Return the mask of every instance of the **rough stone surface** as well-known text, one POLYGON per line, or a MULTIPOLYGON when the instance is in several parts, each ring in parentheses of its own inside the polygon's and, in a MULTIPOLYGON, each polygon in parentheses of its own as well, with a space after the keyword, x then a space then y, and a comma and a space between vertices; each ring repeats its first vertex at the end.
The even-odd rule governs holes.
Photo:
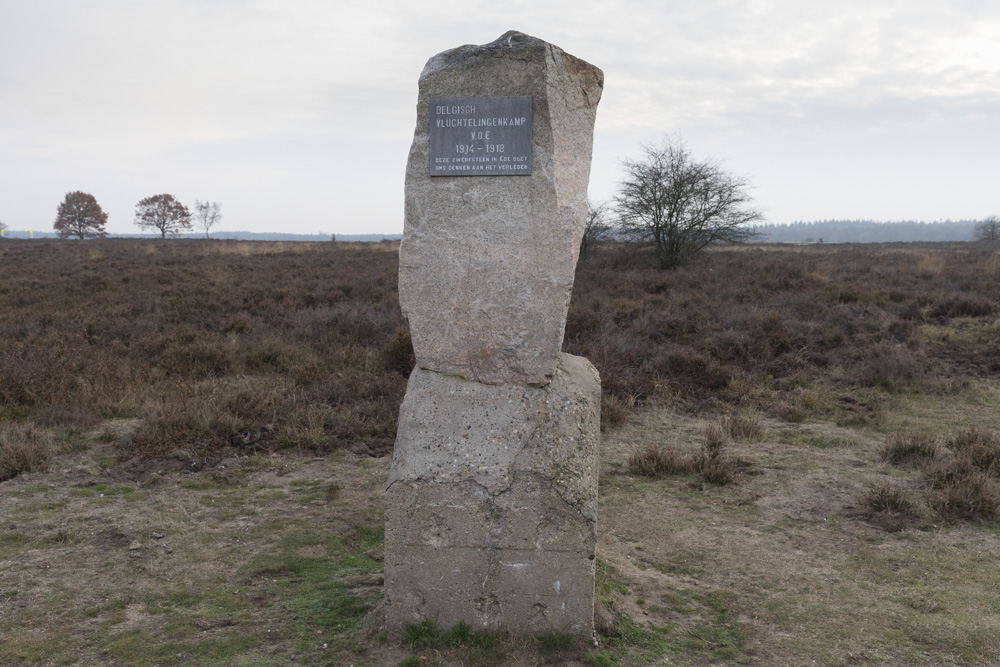
POLYGON ((490 384, 545 385, 553 375, 561 347, 580 240, 584 228, 595 116, 603 85, 602 71, 541 40, 511 31, 488 45, 459 47, 430 58, 420 77, 416 128, 407 166, 404 233, 400 251, 399 301, 409 324, 418 366, 490 384), (532 175, 430 177, 428 164, 429 104, 434 98, 532 96, 532 175))
POLYGON ((600 383, 596 370, 583 358, 561 354, 553 380, 545 388, 488 385, 417 368, 411 376, 400 415, 398 435, 386 493, 385 580, 386 622, 394 630, 431 618, 445 628, 464 621, 474 627, 535 634, 557 631, 589 636, 593 631, 593 619, 600 383))

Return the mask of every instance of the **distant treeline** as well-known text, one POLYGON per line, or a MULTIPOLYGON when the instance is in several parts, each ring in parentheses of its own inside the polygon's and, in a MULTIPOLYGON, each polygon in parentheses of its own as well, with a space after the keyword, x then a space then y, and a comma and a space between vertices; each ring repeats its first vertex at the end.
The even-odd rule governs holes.
MULTIPOLYGON (((789 224, 767 224, 754 226, 762 235, 760 241, 770 243, 815 243, 821 240, 825 243, 933 242, 973 241, 975 220, 941 221, 934 222, 908 221, 881 222, 872 220, 823 220, 808 222, 796 222, 789 224)), ((225 232, 211 233, 211 239, 277 241, 330 242, 331 234, 303 234, 246 232, 241 231, 225 232)), ((384 240, 400 240, 401 234, 336 234, 336 240, 347 242, 378 242, 384 240)), ((109 234, 113 238, 159 238, 159 234, 109 234)), ((6 238, 29 238, 29 232, 7 230, 6 238)), ((204 234, 190 233, 174 237, 184 239, 204 239, 204 234)), ((34 231, 34 238, 56 238, 55 233, 34 231)))
MULTIPOLYGON (((280 233, 263 233, 239 231, 227 232, 221 231, 211 233, 211 239, 233 240, 327 242, 331 241, 332 235, 328 233, 306 234, 280 233)), ((336 240, 347 242, 378 242, 384 240, 397 240, 401 239, 401 234, 336 234, 336 240)), ((160 234, 117 234, 111 233, 108 238, 117 238, 160 239, 160 234)), ((31 234, 26 231, 9 231, 4 235, 9 238, 32 238, 31 234)), ((186 233, 173 237, 179 239, 204 239, 206 235, 195 233, 186 233)), ((33 238, 57 238, 56 233, 34 231, 33 238)))
POLYGON ((810 243, 822 241, 826 243, 868 243, 891 242, 948 242, 973 240, 975 220, 941 221, 936 222, 906 221, 882 222, 871 220, 824 220, 809 222, 797 222, 789 224, 765 224, 754 227, 762 234, 761 241, 776 243, 810 243))

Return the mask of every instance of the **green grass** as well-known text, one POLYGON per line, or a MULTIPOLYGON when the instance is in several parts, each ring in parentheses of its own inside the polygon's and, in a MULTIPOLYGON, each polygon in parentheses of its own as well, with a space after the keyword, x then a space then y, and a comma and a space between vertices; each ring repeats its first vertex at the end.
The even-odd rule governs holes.
POLYGON ((50 484, 46 484, 38 484, 28 485, 22 488, 19 492, 20 494, 27 495, 42 493, 46 493, 53 490, 53 488, 50 484))
MULTIPOLYGON (((81 655, 105 656, 99 660, 131 665, 252 665, 343 664, 340 657, 357 653, 357 634, 380 595, 378 586, 382 565, 364 554, 383 547, 383 527, 373 522, 362 527, 349 539, 309 528, 297 528, 287 522, 257 536, 260 540, 278 539, 230 573, 220 572, 208 578, 195 575, 185 583, 139 593, 132 589, 101 591, 58 589, 46 596, 44 605, 14 610, 0 635, 0 664, 77 664, 81 655), (295 658, 272 660, 265 649, 270 640, 290 639, 295 647, 295 658), (84 638, 71 628, 85 618, 89 630, 84 638), (366 576, 372 584, 358 592, 357 575, 366 576)), ((12 557, 25 548, 68 545, 79 539, 72 531, 56 530, 40 538, 16 530, 0 532, 0 558, 12 557)), ((103 492, 114 498, 134 493, 133 487, 100 485, 82 488, 88 499, 103 492)), ((1 595, 0 600, 16 600, 21 592, 11 588, 1 595)), ((225 548, 223 558, 238 556, 239 549, 225 548)), ((111 561, 100 567, 116 567, 111 561)))
POLYGON ((131 665, 181 665, 196 664, 210 666, 231 664, 230 659, 235 655, 240 655, 252 650, 259 645, 260 639, 249 634, 237 631, 201 637, 196 641, 164 641, 146 631, 139 629, 132 629, 108 635, 105 640, 107 652, 121 663, 131 665))
POLYGON ((821 449, 835 449, 850 448, 855 444, 847 438, 807 432, 793 432, 783 433, 781 439, 792 444, 821 449))
POLYGON ((539 649, 542 654, 550 654, 568 650, 574 643, 576 638, 571 635, 563 633, 548 633, 535 638, 539 645, 539 649))
POLYGON ((377 574, 381 572, 382 565, 363 553, 370 549, 382 546, 382 528, 367 527, 349 543, 331 534, 302 530, 285 535, 276 549, 257 556, 237 570, 237 578, 245 585, 261 584, 269 596, 277 601, 272 607, 276 622, 285 627, 285 632, 293 634, 301 651, 311 655, 323 642, 316 641, 318 631, 342 648, 351 643, 350 637, 359 629, 377 600, 374 595, 362 596, 353 593, 342 579, 353 574, 377 574), (287 618, 295 618, 294 623, 288 624, 287 618))
MULTIPOLYGON (((444 630, 428 618, 416 624, 411 624, 404 628, 403 635, 411 650, 432 649, 451 649, 465 665, 501 665, 506 660, 507 654, 504 645, 505 634, 498 631, 473 631, 467 623, 461 623, 444 630)), ((553 647, 563 641, 552 635, 546 638, 547 644, 542 644, 551 648, 551 653, 562 649, 553 647)))
MULTIPOLYGON (((747 645, 752 636, 751 628, 738 621, 738 615, 734 607, 735 595, 726 591, 699 592, 688 588, 669 590, 662 594, 662 600, 669 609, 669 613, 663 615, 665 622, 640 622, 621 612, 614 612, 614 634, 602 637, 605 650, 586 654, 584 664, 616 664, 620 661, 626 661, 630 664, 648 664, 665 656, 675 659, 685 656, 691 658, 735 661, 737 665, 752 659, 747 652, 747 645)), ((614 606, 613 597, 628 595, 628 587, 616 575, 609 562, 599 559, 597 565, 597 591, 601 604, 614 606)), ((652 613, 664 609, 658 605, 646 604, 646 600, 636 600, 637 604, 652 613)), ((667 568, 656 568, 662 572, 667 568)))
POLYGON ((15 530, 5 530, 0 533, 0 558, 7 558, 12 556, 32 541, 29 536, 15 530))

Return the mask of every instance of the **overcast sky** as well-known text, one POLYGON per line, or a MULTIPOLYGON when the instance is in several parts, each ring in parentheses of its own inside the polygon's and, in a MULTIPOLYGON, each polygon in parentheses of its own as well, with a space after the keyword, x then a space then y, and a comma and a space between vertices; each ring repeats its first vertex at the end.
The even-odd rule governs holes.
POLYGON ((757 202, 771 223, 834 218, 909 219, 981 218, 1000 211, 1000 2, 989 0, 695 0, 652 1, 436 0, 431 2, 360 0, 0 0, 0 217, 11 229, 51 231, 58 204, 69 190, 89 191, 109 214, 108 231, 135 234, 134 205, 141 198, 166 191, 190 206, 196 198, 221 202, 224 230, 391 234, 402 231, 403 175, 414 126, 418 76, 429 56, 460 45, 488 43, 512 28, 546 40, 605 70, 605 86, 597 117, 590 196, 597 200, 610 199, 621 176, 620 160, 638 157, 641 145, 671 133, 684 138, 695 157, 713 157, 754 183, 757 202))

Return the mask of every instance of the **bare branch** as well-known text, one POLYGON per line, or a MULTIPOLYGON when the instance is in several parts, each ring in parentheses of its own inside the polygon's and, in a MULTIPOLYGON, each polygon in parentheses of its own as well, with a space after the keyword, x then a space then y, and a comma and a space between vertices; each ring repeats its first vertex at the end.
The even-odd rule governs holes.
POLYGON ((1000 241, 1000 216, 994 215, 990 215, 983 220, 976 223, 974 230, 974 239, 977 241, 989 241, 991 242, 1000 241))
POLYGON ((624 162, 625 178, 621 184, 615 203, 621 226, 628 238, 653 243, 662 268, 670 268, 678 266, 709 244, 719 242, 744 243, 756 237, 757 233, 745 225, 763 219, 762 212, 751 207, 750 184, 745 178, 729 174, 715 161, 695 161, 682 140, 670 137, 659 145, 643 145, 644 159, 624 162))
POLYGON ((194 213, 194 217, 199 227, 205 231, 206 238, 210 238, 210 229, 220 221, 222 217, 221 212, 221 205, 217 202, 212 202, 195 200, 194 213))
POLYGON ((580 250, 581 257, 588 254, 595 246, 608 238, 611 227, 608 221, 608 205, 604 203, 595 204, 588 199, 587 217, 583 234, 581 239, 580 250))

